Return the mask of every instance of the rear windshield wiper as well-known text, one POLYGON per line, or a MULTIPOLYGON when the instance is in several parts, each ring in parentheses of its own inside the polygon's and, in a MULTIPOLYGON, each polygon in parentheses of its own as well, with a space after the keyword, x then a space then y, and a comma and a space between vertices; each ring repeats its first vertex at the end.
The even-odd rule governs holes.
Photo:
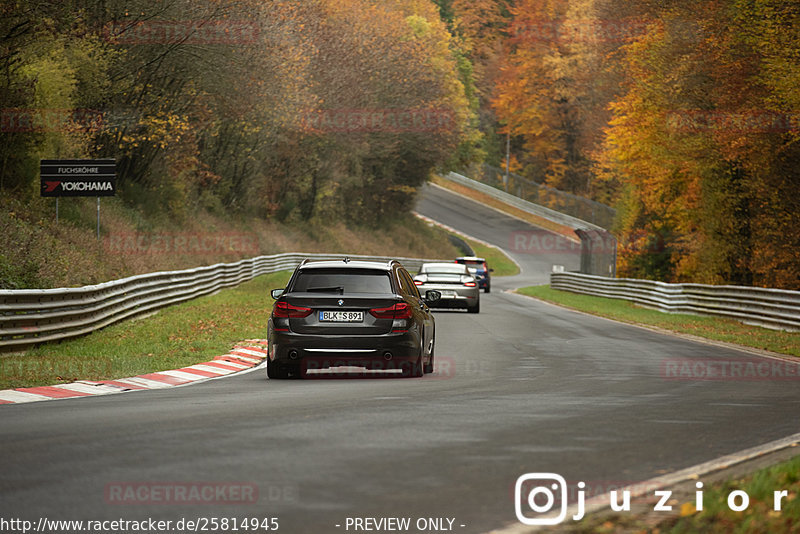
POLYGON ((331 287, 321 287, 309 288, 305 291, 310 292, 338 292, 339 294, 343 294, 345 288, 341 286, 333 286, 331 287))

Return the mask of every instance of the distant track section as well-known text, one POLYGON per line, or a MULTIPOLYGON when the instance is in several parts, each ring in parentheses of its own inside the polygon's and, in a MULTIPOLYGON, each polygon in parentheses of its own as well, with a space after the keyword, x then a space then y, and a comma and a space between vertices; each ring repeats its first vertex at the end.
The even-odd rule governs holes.
POLYGON ((572 229, 580 240, 582 248, 581 255, 580 272, 595 275, 616 277, 617 240, 611 233, 599 226, 575 217, 526 200, 491 186, 454 172, 441 176, 448 180, 482 193, 515 208, 552 222, 572 229))

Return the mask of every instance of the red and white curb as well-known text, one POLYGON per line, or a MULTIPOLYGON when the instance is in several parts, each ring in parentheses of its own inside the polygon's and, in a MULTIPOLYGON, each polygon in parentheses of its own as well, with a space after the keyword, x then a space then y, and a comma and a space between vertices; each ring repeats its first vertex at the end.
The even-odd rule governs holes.
POLYGON ((261 364, 267 356, 266 340, 248 340, 238 345, 225 355, 215 357, 212 361, 202 363, 175 370, 161 371, 132 377, 98 381, 82 380, 67 384, 0 390, 0 404, 14 404, 68 398, 73 398, 111 394, 137 390, 156 389, 187 385, 195 382, 208 380, 236 373, 253 368, 261 364))

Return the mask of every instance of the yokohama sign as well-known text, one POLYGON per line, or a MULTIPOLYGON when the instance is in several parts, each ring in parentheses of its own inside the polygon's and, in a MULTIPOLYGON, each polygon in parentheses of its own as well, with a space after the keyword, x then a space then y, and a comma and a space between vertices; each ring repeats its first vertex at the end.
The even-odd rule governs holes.
POLYGON ((40 172, 41 178, 41 197, 82 196, 90 197, 115 196, 116 165, 114 159, 102 159, 98 160, 41 160, 40 172))

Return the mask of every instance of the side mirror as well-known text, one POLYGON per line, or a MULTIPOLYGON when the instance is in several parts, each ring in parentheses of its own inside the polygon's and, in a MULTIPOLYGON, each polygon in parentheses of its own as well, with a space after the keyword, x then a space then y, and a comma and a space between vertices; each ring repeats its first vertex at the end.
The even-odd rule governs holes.
POLYGON ((437 301, 441 299, 442 295, 441 291, 433 290, 427 290, 425 294, 424 299, 426 303, 432 303, 437 301))
POLYGON ((272 289, 270 293, 272 299, 277 299, 284 294, 285 290, 286 289, 272 289))
POLYGON ((494 272, 494 270, 495 269, 491 268, 490 267, 489 272, 494 272))

